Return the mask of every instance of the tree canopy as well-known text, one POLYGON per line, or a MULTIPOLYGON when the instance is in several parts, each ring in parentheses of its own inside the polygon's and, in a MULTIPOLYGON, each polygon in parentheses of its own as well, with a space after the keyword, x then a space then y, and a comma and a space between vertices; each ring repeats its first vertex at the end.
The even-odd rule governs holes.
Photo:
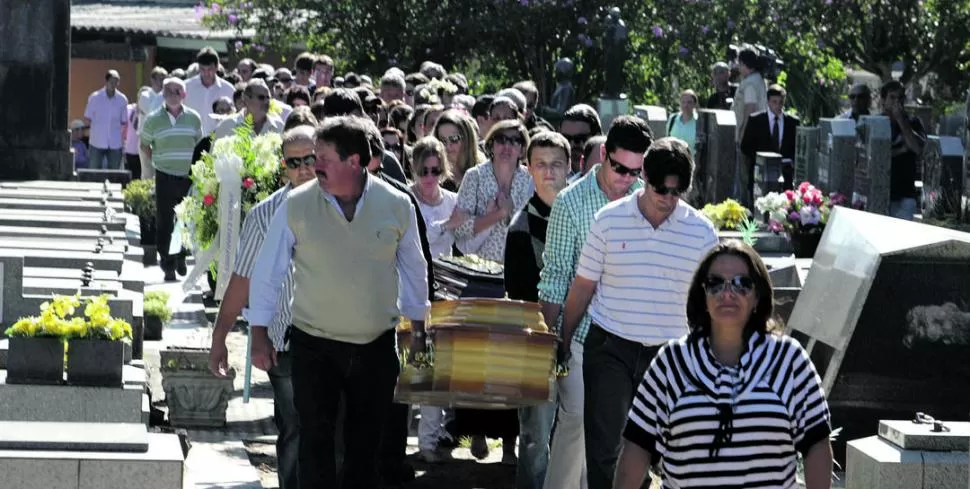
POLYGON ((536 80, 542 94, 551 94, 554 87, 553 64, 562 56, 576 61, 575 89, 579 100, 593 100, 604 85, 602 41, 608 7, 617 6, 630 32, 629 56, 626 65, 626 91, 634 102, 675 106, 680 91, 690 87, 703 94, 710 91, 710 66, 724 59, 729 45, 747 42, 774 49, 786 65, 778 82, 787 86, 791 103, 808 120, 834 114, 839 98, 846 90, 846 66, 857 66, 888 80, 894 63, 903 63, 902 81, 909 82, 933 73, 933 87, 944 97, 961 100, 968 84, 963 72, 970 64, 970 3, 965 0, 617 0, 612 4, 590 0, 331 0, 325 2, 301 0, 207 0, 199 7, 206 23, 214 28, 255 29, 253 43, 237 44, 242 50, 305 44, 311 51, 332 54, 340 69, 379 74, 393 65, 412 72, 428 58, 466 74, 477 93, 492 91, 525 78, 536 80))

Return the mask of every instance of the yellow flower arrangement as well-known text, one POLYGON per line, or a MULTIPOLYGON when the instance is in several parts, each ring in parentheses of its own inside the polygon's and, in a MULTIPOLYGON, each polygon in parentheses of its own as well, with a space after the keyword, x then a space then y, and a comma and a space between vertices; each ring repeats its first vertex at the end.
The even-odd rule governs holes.
POLYGON ((732 199, 728 199, 718 204, 706 204, 701 212, 720 230, 734 230, 739 229, 749 219, 750 211, 738 202, 732 199))
POLYGON ((109 296, 103 295, 85 301, 84 317, 74 316, 81 304, 80 294, 70 296, 53 296, 51 301, 44 302, 40 307, 40 315, 21 318, 5 331, 6 335, 12 337, 51 337, 63 339, 100 339, 114 341, 132 338, 132 328, 128 322, 111 317, 108 302, 109 296))

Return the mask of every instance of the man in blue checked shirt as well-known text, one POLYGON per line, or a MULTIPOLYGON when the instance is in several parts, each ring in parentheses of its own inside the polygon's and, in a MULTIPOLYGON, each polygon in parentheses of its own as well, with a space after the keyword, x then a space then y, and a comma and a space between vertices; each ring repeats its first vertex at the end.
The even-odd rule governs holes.
MULTIPOLYGON (((624 197, 642 186, 639 179, 644 153, 651 142, 651 131, 643 120, 630 116, 621 116, 614 120, 609 130, 605 145, 601 146, 603 164, 594 166, 580 179, 561 192, 553 203, 548 223, 538 294, 546 323, 554 329, 559 322, 561 310, 574 277, 577 263, 595 213, 608 203, 624 197)), ((583 345, 589 320, 585 317, 569 336, 563 336, 562 351, 571 353, 568 362, 570 374, 558 381, 559 402, 556 430, 552 443, 544 487, 563 489, 584 489, 586 485, 586 465, 583 421, 584 403, 583 372, 583 345)))
POLYGON ((718 241, 716 229, 704 215, 679 198, 690 189, 694 165, 690 151, 684 142, 675 138, 663 138, 651 144, 643 159, 645 186, 630 195, 610 203, 596 213, 576 268, 576 273, 564 306, 563 321, 564 338, 570 339, 587 312, 591 321, 584 344, 583 373, 585 403, 584 422, 589 489, 611 489, 622 440, 622 433, 634 394, 652 360, 663 345, 688 333, 686 307, 689 286, 699 262, 718 241))
MULTIPOLYGON (((248 300, 250 279, 272 217, 291 189, 315 179, 314 127, 310 126, 298 126, 283 134, 283 161, 288 184, 254 207, 246 217, 237 254, 236 267, 226 290, 217 318, 210 351, 209 370, 218 377, 225 377, 228 369, 226 338, 248 300)), ((291 320, 292 274, 287 274, 276 315, 270 327, 251 328, 253 364, 268 373, 274 392, 274 419, 279 432, 277 444, 279 487, 283 489, 298 489, 298 419, 293 400, 293 391, 290 378, 291 360, 288 353, 287 335, 291 320)))

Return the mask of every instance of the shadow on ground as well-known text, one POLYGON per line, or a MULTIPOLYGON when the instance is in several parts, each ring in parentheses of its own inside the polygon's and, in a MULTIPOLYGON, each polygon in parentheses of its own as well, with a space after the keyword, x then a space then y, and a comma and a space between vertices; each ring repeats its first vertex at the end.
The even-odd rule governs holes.
POLYGON ((407 489, 438 489, 446 487, 450 489, 514 489, 515 467, 497 463, 481 463, 475 460, 455 459, 445 463, 432 465, 420 462, 416 457, 411 456, 409 459, 417 471, 419 476, 412 482, 403 487, 407 489))

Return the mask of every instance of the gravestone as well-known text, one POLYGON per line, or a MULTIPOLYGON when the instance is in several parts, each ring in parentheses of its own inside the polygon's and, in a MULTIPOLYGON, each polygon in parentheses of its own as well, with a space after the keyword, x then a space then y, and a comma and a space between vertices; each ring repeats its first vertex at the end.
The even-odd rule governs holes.
POLYGON ((630 113, 630 102, 624 94, 621 98, 599 98, 597 101, 597 109, 604 131, 607 131, 613 121, 616 117, 630 113))
POLYGON ((859 146, 858 163, 856 167, 856 180, 853 193, 845 195, 853 195, 852 203, 858 201, 862 203, 864 209, 872 213, 888 215, 890 210, 890 178, 892 158, 891 153, 891 130, 889 117, 868 115, 861 117, 857 127, 859 136, 859 146))
POLYGON ((795 185, 805 181, 809 181, 816 185, 819 185, 819 128, 812 126, 796 126, 796 146, 794 176, 794 181, 795 185))
POLYGON ((70 49, 70 14, 71 2, 67 0, 0 0, 0 108, 0 175, 0 180, 69 179, 73 175, 74 165, 68 128, 68 104, 70 49))
POLYGON ((959 138, 951 136, 929 136, 922 160, 923 167, 922 174, 922 215, 923 219, 945 219, 951 217, 955 217, 959 210, 961 197, 963 193, 963 159, 964 149, 959 138))
POLYGON ((954 136, 959 138, 962 140, 965 138, 966 118, 964 114, 955 114, 951 115, 946 115, 941 117, 939 122, 938 135, 943 136, 954 136))
POLYGON ((828 222, 808 276, 788 321, 789 334, 804 344, 823 382, 832 413, 832 427, 843 427, 842 440, 858 438, 875 432, 877 419, 906 419, 921 410, 942 419, 964 419, 970 408, 970 333, 970 234, 843 207, 836 207, 828 222))
POLYGON ((734 185, 738 164, 735 137, 736 119, 733 111, 722 110, 698 109, 696 164, 692 202, 700 209, 705 203, 718 203, 734 196, 734 185))
POLYGON ((852 196, 857 151, 856 146, 856 122, 850 119, 832 118, 824 118, 819 120, 818 182, 817 187, 828 193, 837 192, 847 196, 852 196))
POLYGON ((668 115, 667 111, 664 107, 643 105, 634 106, 634 115, 646 121, 651 130, 654 140, 668 136, 667 126, 668 122, 668 115))
POLYGON ((769 152, 757 152, 754 167, 753 195, 755 200, 771 192, 781 192, 783 185, 781 181, 782 177, 782 155, 777 153, 769 152))
POLYGON ((964 139, 967 142, 964 147, 964 158, 962 170, 962 192, 958 214, 960 222, 965 223, 970 223, 970 126, 968 126, 964 139))

